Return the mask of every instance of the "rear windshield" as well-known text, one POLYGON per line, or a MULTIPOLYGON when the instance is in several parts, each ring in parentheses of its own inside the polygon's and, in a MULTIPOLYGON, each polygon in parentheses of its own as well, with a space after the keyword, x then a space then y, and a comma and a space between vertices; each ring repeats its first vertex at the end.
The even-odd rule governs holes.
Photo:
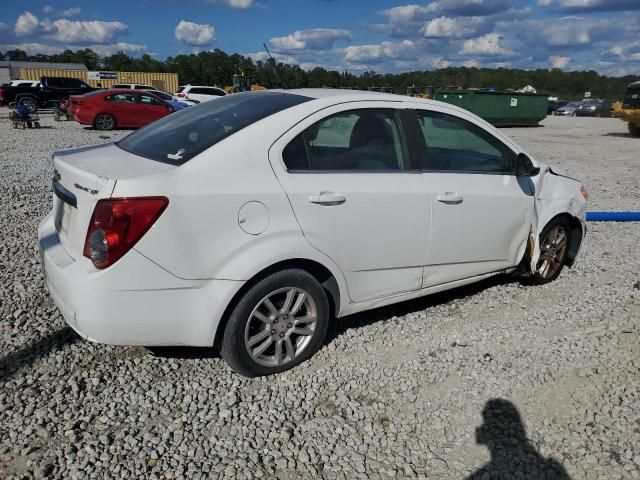
POLYGON ((223 139, 260 120, 278 112, 310 100, 311 98, 299 95, 276 92, 245 92, 222 97, 218 100, 199 104, 169 115, 133 133, 115 144, 122 149, 140 156, 175 165, 181 165, 223 139))
POLYGON ((186 88, 183 86, 179 86, 176 91, 175 93, 180 93, 186 88))

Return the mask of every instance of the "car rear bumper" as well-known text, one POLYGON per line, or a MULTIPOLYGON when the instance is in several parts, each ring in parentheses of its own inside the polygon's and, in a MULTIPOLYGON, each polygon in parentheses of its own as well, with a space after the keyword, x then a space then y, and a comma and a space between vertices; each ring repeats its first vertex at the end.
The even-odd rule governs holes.
POLYGON ((107 344, 156 346, 171 345, 211 346, 221 317, 228 303, 244 282, 224 280, 185 280, 177 278, 133 249, 115 264, 105 270, 96 270, 88 258, 74 259, 62 247, 55 229, 53 215, 49 214, 41 223, 38 230, 39 244, 43 272, 50 295, 68 323, 77 333, 88 340, 107 344))

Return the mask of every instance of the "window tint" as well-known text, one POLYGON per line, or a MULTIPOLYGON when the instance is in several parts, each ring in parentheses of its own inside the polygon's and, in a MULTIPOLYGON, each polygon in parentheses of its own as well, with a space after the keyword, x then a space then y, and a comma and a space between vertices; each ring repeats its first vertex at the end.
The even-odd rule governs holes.
POLYGON ((106 100, 115 102, 134 103, 135 103, 135 95, 131 93, 121 93, 112 95, 106 97, 106 100))
POLYGON ((55 77, 51 77, 47 78, 46 83, 48 87, 57 88, 63 88, 63 78, 55 77))
POLYGON ((181 165, 225 138, 262 119, 280 111, 310 100, 309 97, 293 94, 273 92, 247 92, 226 96, 214 102, 205 102, 195 106, 181 110, 151 124, 131 134, 117 143, 120 148, 144 157, 176 165, 181 165))
POLYGON ((140 103, 147 105, 163 105, 163 102, 158 99, 157 98, 150 95, 145 94, 141 94, 139 98, 140 99, 140 103))
POLYGON ((147 85, 136 85, 135 84, 134 89, 147 90, 155 90, 155 88, 151 86, 147 85))
POLYGON ((153 90, 151 93, 155 96, 165 100, 172 100, 172 96, 166 93, 159 91, 153 90))
POLYGON ((80 88, 83 82, 77 79, 71 78, 66 78, 65 77, 64 82, 66 88, 80 88))
POLYGON ((283 151, 283 159, 288 170, 344 170, 369 171, 407 170, 408 166, 406 161, 399 126, 393 109, 362 109, 343 112, 326 118, 309 127, 290 142, 283 151))
POLYGON ((116 89, 127 89, 131 88, 130 85, 122 84, 116 84, 111 87, 111 88, 116 89))
POLYGON ((184 86, 180 86, 177 88, 175 93, 180 93, 184 91, 185 87, 184 86))
POLYGON ((427 169, 439 171, 473 172, 480 173, 513 173, 513 152, 498 140, 482 129, 461 118, 437 112, 427 111, 417 111, 419 123, 427 148, 427 169))

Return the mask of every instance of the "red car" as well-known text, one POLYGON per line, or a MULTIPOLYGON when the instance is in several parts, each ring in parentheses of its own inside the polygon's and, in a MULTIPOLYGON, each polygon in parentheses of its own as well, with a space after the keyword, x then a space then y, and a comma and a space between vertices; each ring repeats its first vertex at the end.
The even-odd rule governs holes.
POLYGON ((128 89, 111 89, 98 91, 79 96, 69 96, 68 113, 80 124, 93 126, 99 130, 111 130, 115 128, 135 128, 144 126, 173 112, 173 107, 163 100, 150 93, 128 89))

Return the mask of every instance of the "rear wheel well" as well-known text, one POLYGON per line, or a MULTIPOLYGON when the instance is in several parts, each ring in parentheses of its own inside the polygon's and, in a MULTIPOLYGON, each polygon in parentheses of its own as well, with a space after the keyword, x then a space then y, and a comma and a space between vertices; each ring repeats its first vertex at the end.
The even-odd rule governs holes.
POLYGON ((314 277, 322 286, 326 292, 330 307, 329 311, 336 316, 340 305, 340 293, 338 284, 332 273, 325 267, 321 264, 315 261, 306 259, 289 259, 291 260, 281 261, 266 268, 256 274, 241 287, 228 304, 222 316, 217 328, 214 339, 214 347, 219 348, 225 328, 231 313, 239 301, 251 287, 264 278, 276 272, 291 269, 298 269, 306 271, 314 277))

